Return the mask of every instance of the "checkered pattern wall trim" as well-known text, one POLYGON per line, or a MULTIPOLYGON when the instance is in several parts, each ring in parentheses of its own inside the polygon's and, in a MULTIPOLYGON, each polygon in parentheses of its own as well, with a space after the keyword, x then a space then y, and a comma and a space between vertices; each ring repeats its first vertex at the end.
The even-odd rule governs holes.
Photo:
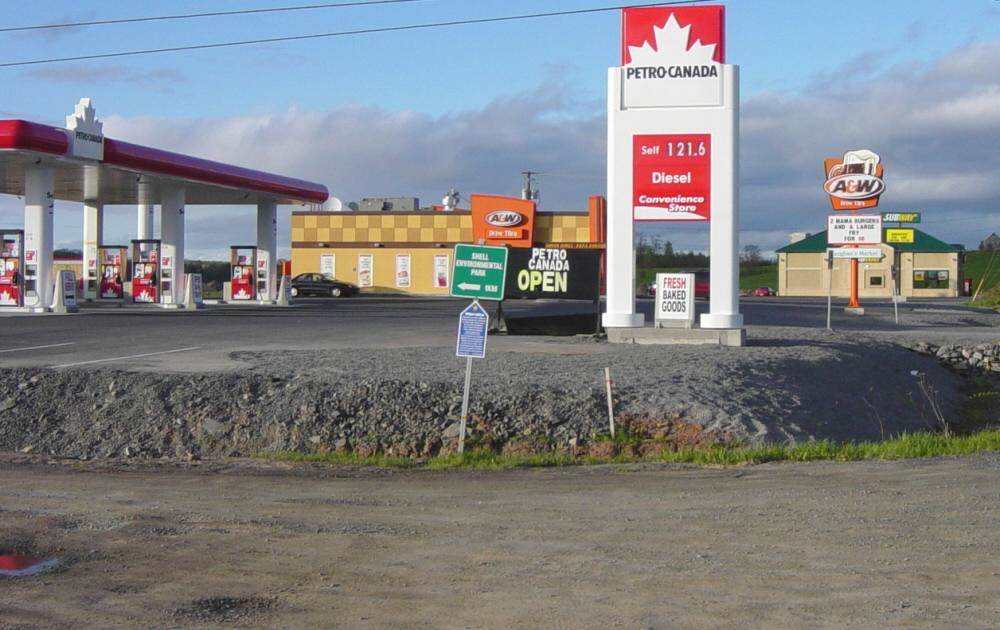
MULTIPOLYGON (((473 242, 471 214, 419 213, 394 213, 366 214, 345 212, 324 214, 310 213, 292 213, 291 240, 295 244, 325 243, 333 247, 337 244, 378 243, 388 244, 399 243, 452 243, 473 242)), ((540 214, 536 216, 535 242, 585 243, 590 242, 589 217, 585 214, 540 214)))

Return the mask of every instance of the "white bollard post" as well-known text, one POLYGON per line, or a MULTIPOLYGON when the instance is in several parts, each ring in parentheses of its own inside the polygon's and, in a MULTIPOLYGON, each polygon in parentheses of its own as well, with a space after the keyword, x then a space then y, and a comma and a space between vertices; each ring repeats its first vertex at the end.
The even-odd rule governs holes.
POLYGON ((69 313, 74 313, 78 311, 76 291, 76 281, 75 272, 66 270, 62 270, 57 274, 56 281, 54 286, 52 312, 64 314, 69 313))
POLYGON ((290 306, 292 301, 291 296, 291 290, 289 276, 282 276, 277 302, 277 306, 290 306))
POLYGON ((202 296, 202 279, 201 274, 185 274, 184 305, 185 308, 194 310, 204 308, 202 296))

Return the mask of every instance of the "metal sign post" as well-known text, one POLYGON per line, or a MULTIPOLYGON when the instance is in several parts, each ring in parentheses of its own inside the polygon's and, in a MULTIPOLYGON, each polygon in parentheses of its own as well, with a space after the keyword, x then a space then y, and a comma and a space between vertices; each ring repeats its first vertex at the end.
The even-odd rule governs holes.
POLYGON ((898 255, 894 250, 893 257, 893 263, 891 267, 892 281, 892 298, 894 309, 894 316, 895 324, 899 325, 898 301, 899 289, 898 284, 899 272, 898 261, 899 263, 898 255))
POLYGON ((473 358, 484 358, 486 342, 489 325, 489 317, 487 312, 483 309, 478 300, 474 300, 471 304, 462 311, 460 315, 456 349, 456 356, 467 358, 461 415, 458 452, 463 454, 467 427, 473 358))
POLYGON ((833 250, 827 249, 827 256, 828 278, 827 313, 827 320, 826 324, 827 330, 832 330, 831 314, 832 310, 832 284, 833 276, 834 254, 833 250))

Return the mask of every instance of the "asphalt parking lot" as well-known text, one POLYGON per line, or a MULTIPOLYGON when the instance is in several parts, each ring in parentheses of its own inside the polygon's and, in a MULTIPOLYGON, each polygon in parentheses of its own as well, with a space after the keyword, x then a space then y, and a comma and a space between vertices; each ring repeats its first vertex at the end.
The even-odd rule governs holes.
MULTIPOLYGON (((349 299, 301 299, 291 308, 251 306, 210 306, 197 312, 167 311, 149 307, 83 307, 78 314, 67 316, 8 315, 0 319, 0 365, 10 367, 95 367, 178 372, 240 369, 241 364, 230 357, 231 352, 246 351, 364 348, 443 347, 453 345, 457 315, 468 301, 436 298, 366 297, 349 299)), ((845 315, 841 304, 834 304, 833 328, 887 336, 914 336, 937 343, 956 341, 985 342, 1000 338, 996 315, 977 309, 969 309, 954 301, 912 301, 900 306, 900 326, 893 323, 891 302, 867 302, 868 315, 859 317, 845 315)), ((770 327, 824 329, 827 305, 823 299, 742 298, 750 344, 755 333, 770 327)), ((572 353, 601 351, 602 344, 578 344, 572 338, 493 336, 490 341, 491 350, 572 353)), ((592 312, 593 306, 586 303, 507 302, 504 307, 507 314, 592 312)), ((639 307, 651 318, 653 301, 640 298, 639 307)), ((698 309, 707 309, 707 302, 699 301, 698 309)))

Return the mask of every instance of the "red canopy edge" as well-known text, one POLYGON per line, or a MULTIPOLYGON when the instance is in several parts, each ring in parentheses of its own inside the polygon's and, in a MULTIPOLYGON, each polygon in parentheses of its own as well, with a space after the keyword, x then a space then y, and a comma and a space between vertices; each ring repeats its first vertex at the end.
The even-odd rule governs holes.
POLYGON ((194 157, 106 138, 104 150, 104 163, 145 173, 151 173, 234 188, 250 190, 322 204, 329 196, 327 188, 320 184, 194 157))
MULTIPOLYGON (((313 203, 323 203, 329 198, 329 192, 325 185, 311 182, 130 143, 105 137, 104 158, 102 163, 147 174, 167 176, 202 183, 256 192, 313 203)), ((0 120, 0 149, 31 151, 56 155, 65 155, 69 147, 67 130, 22 120, 0 120)))
POLYGON ((0 149, 24 150, 59 155, 64 155, 69 147, 68 137, 63 129, 28 121, 14 119, 16 120, 0 120, 0 149))

